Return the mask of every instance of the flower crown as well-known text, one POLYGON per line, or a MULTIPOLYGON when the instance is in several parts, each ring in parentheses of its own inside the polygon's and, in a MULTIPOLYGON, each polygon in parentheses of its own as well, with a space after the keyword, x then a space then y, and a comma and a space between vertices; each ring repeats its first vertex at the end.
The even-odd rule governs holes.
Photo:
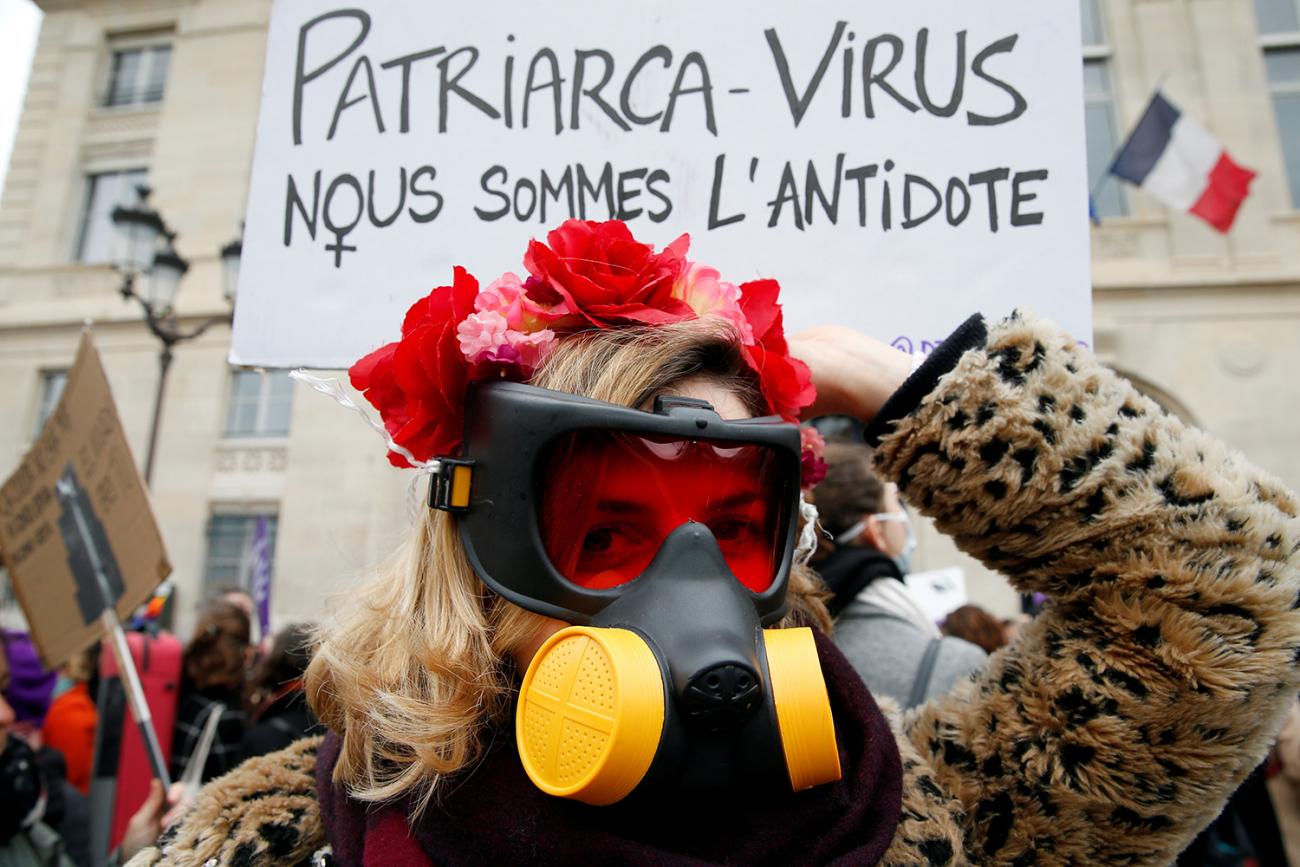
MULTIPOLYGON (((661 251, 635 240, 625 223, 569 220, 548 234, 546 244, 531 240, 523 259, 527 280, 507 272, 484 288, 464 267, 455 266, 452 285, 437 287, 407 310, 400 338, 359 359, 349 370, 351 383, 377 409, 392 440, 418 462, 456 453, 462 442, 465 395, 470 382, 500 378, 526 382, 541 365, 554 344, 565 336, 588 330, 664 324, 712 316, 730 322, 741 339, 744 361, 755 373, 770 412, 792 422, 816 397, 808 366, 788 354, 776 280, 761 280, 735 285, 722 281, 718 270, 686 260, 690 237, 684 234, 661 251)), ((804 485, 813 484, 824 470, 816 437, 805 433, 804 485)), ((390 449, 387 457, 394 466, 411 467, 408 457, 390 449)))

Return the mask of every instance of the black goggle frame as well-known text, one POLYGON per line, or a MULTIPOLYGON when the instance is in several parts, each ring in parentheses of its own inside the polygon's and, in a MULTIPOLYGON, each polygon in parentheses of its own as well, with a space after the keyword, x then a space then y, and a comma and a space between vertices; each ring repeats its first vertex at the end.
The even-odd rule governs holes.
POLYGON ((475 572, 492 590, 528 611, 582 625, 635 585, 637 579, 610 589, 586 589, 567 580, 554 568, 544 546, 538 515, 539 460, 552 440, 578 430, 597 430, 750 444, 768 447, 777 454, 784 484, 771 495, 786 502, 782 546, 771 585, 761 593, 750 593, 762 625, 771 625, 783 616, 797 528, 801 443, 798 427, 775 417, 735 421, 723 420, 706 401, 668 395, 656 397, 652 413, 514 382, 495 381, 472 384, 467 399, 464 456, 440 459, 430 484, 430 506, 455 513, 462 545, 475 572))

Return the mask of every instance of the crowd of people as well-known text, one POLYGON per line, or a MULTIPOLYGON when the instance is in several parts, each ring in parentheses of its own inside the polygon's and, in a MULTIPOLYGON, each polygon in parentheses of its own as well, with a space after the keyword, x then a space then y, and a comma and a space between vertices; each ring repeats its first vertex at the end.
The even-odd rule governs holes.
MULTIPOLYGON (((1025 614, 1001 620, 976 604, 962 604, 937 622, 927 616, 905 583, 916 542, 908 509, 895 486, 878 478, 871 467, 871 450, 858 442, 834 439, 826 447, 827 474, 812 493, 820 514, 821 541, 813 563, 824 584, 828 610, 834 619, 833 638, 874 695, 912 708, 944 694, 985 667, 988 655, 1011 643, 1028 618, 1025 614)), ((0 702, 0 854, 4 865, 91 864, 87 801, 93 769, 100 648, 96 644, 54 672, 44 670, 27 635, 8 629, 2 636, 9 673, 0 702)), ((252 601, 242 590, 224 587, 203 607, 185 651, 171 762, 173 780, 190 773, 202 732, 216 716, 215 734, 197 779, 203 783, 225 774, 249 758, 274 752, 321 730, 304 693, 303 678, 312 657, 313 635, 308 624, 288 624, 259 645, 252 643, 252 601)), ((1300 704, 1296 704, 1269 759, 1245 783, 1217 821, 1180 858, 1179 865, 1300 865, 1300 704)), ((136 815, 116 856, 123 859, 153 840, 173 812, 159 787, 136 815)))
MULTIPOLYGON (((1028 618, 1023 615, 1001 620, 975 604, 963 604, 938 621, 932 620, 912 596, 905 581, 916 542, 909 512, 894 484, 882 481, 873 471, 871 449, 857 442, 832 440, 826 449, 827 474, 812 493, 820 514, 821 541, 813 563, 824 584, 827 606, 834 619, 833 638, 874 695, 911 709, 944 694, 984 669, 989 655, 1012 642, 1028 618)), ((22 632, 4 631, 3 640, 9 672, 0 703, 0 859, 4 865, 92 865, 87 802, 93 766, 100 646, 89 648, 55 672, 43 670, 30 639, 22 632)), ((289 624, 257 646, 252 640, 252 602, 245 592, 231 588, 219 591, 201 611, 185 651, 171 762, 173 780, 189 773, 204 728, 214 723, 216 732, 197 778, 203 783, 227 773, 249 758, 278 751, 322 729, 307 701, 302 681, 312 657, 313 635, 307 624, 289 624)), ((1248 778, 1221 815, 1178 860, 1181 866, 1300 864, 1300 704, 1296 704, 1269 759, 1248 778)), ((133 819, 116 857, 123 860, 154 839, 173 812, 159 786, 133 819)))
MULTIPOLYGON (((56 671, 45 671, 28 633, 5 629, 2 641, 7 669, 0 693, 0 863, 6 867, 96 867, 104 861, 93 856, 90 835, 90 794, 99 718, 100 645, 86 649, 56 671)), ((304 697, 302 677, 311 658, 313 641, 310 624, 290 623, 257 643, 252 642, 252 601, 243 590, 222 587, 202 609, 183 653, 170 768, 173 781, 195 776, 201 785, 251 758, 274 751, 321 730, 304 697), (215 732, 200 768, 192 768, 203 729, 214 719, 215 732)), ((113 858, 123 862, 144 846, 152 843, 187 796, 178 788, 166 794, 156 780, 149 796, 130 821, 113 858)))

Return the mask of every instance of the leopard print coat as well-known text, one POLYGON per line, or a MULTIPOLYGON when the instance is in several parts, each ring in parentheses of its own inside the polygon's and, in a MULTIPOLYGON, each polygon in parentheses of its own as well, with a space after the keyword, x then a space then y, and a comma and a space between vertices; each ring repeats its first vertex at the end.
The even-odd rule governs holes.
MULTIPOLYGON (((932 358, 901 391, 924 389, 888 425, 876 451, 877 467, 966 551, 1007 575, 1019 591, 1048 593, 1055 602, 982 672, 950 694, 902 716, 890 710, 905 770, 902 822, 883 862, 892 865, 993 864, 1165 865, 1216 815, 1232 790, 1259 763, 1300 687, 1300 527, 1294 495, 1213 438, 1170 417, 1054 328, 1028 317, 1012 317, 945 360, 932 358)), ((132 865, 294 863, 325 844, 312 789, 313 740, 250 763, 209 785, 187 819, 132 865)))

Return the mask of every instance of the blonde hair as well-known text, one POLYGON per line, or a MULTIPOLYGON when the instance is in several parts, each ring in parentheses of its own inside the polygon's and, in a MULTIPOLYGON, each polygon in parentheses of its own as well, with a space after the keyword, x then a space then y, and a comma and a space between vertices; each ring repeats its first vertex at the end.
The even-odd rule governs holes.
MULTIPOLYGON (((319 634, 320 647, 306 674, 307 696, 318 717, 342 739, 333 779, 363 801, 380 801, 410 794, 419 808, 437 793, 441 780, 469 766, 481 754, 492 725, 505 726, 516 684, 512 654, 534 641, 546 619, 515 606, 487 589, 470 567, 449 514, 427 510, 406 542, 319 634)), ((531 383, 626 406, 643 406, 661 391, 689 377, 703 377, 733 391, 757 414, 764 405, 755 376, 744 363, 734 332, 719 320, 706 319, 664 326, 584 332, 561 341, 531 383)), ((788 587, 789 612, 781 625, 811 625, 830 631, 820 580, 801 566, 793 568, 788 587)))

